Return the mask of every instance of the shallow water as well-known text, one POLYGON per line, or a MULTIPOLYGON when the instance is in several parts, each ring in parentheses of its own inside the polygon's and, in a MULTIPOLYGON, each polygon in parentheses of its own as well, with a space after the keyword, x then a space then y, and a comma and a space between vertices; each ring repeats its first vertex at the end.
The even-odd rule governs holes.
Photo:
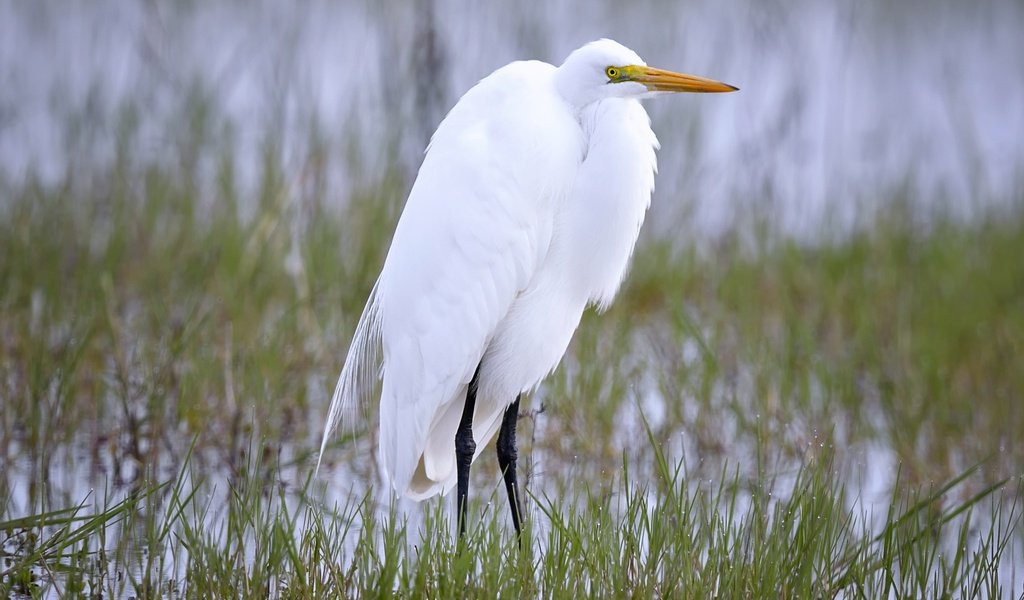
MULTIPOLYGON (((498 66, 519 58, 537 58, 556 63, 584 41, 608 35, 637 50, 651 64, 715 77, 740 86, 737 95, 657 99, 647 104, 662 144, 658 185, 648 228, 655 235, 716 235, 751 215, 770 215, 772 225, 794 236, 811 236, 861 223, 889 189, 905 189, 914 202, 967 217, 995 203, 1019 200, 1024 165, 1024 84, 1019 63, 1024 53, 1024 6, 1020 2, 861 4, 735 0, 717 3, 592 3, 586 12, 569 3, 486 5, 454 0, 434 2, 433 15, 403 3, 305 1, 296 8, 270 3, 125 4, 110 0, 71 5, 47 1, 0 4, 0 184, 17 186, 32 174, 54 184, 73 172, 86 176, 113 161, 120 148, 130 147, 135 164, 174 163, 190 153, 179 130, 203 108, 206 144, 238 157, 243 186, 258 187, 266 136, 280 137, 284 168, 299 173, 311 136, 326 143, 329 202, 341 208, 356 185, 397 158, 411 174, 434 125, 464 90, 498 66), (433 40, 435 54, 418 52, 412 40, 433 40)), ((853 509, 885 510, 900 456, 886 436, 853 435, 839 411, 830 412, 817 395, 798 420, 779 424, 748 403, 753 385, 740 365, 715 383, 714 399, 724 408, 708 418, 708 406, 683 392, 671 396, 659 388, 657 349, 644 348, 625 360, 622 371, 641 370, 622 392, 631 398, 614 415, 618 428, 597 447, 577 452, 571 421, 538 415, 523 424, 538 441, 522 464, 536 494, 563 495, 580 480, 603 481, 628 457, 636 477, 650 477, 654 467, 642 415, 674 458, 684 460, 693 488, 713 487, 727 466, 753 487, 771 479, 774 494, 784 495, 800 462, 841 450, 838 468, 853 509), (787 452, 762 463, 758 440, 737 417, 745 411, 779 437, 787 452)), ((150 481, 173 479, 192 438, 182 427, 160 437, 157 447, 125 450, 138 440, 105 435, 105 421, 84 422, 79 438, 44 452, 6 439, 3 496, 9 516, 84 502, 98 507, 131 489, 147 468, 150 481)), ((215 507, 254 455, 285 467, 267 476, 288 502, 297 502, 319 440, 298 438, 255 448, 202 446, 192 456, 194 473, 210 482, 206 497, 215 507)), ((375 485, 377 504, 385 511, 390 499, 376 469, 372 439, 332 449, 314 489, 323 503, 343 502, 375 485)), ((329 398, 325 383, 334 373, 309 373, 307 421, 314 436, 329 398)), ((494 493, 494 510, 505 510, 493 463, 476 468, 475 490, 494 493)), ((216 152, 203 152, 192 167, 200 184, 213 186, 216 152)), ((1016 545, 1007 555, 1007 578, 1024 572, 1024 549, 1016 545)), ((554 382, 529 399, 533 412, 560 397, 554 382)), ((691 338, 672 350, 689 366, 700 354, 691 338)), ((860 417, 886 430, 885 413, 869 406, 860 417)), ((402 513, 416 519, 419 505, 402 503, 402 513)), ((572 377, 576 365, 562 366, 562 377, 572 377)), ((224 517, 213 510, 210 527, 224 517)))

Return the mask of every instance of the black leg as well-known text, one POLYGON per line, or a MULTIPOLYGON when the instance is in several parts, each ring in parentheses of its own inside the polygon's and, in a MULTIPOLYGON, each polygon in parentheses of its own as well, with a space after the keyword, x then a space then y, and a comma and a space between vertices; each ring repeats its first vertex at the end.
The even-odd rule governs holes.
POLYGON ((459 534, 460 541, 464 536, 466 527, 467 503, 470 467, 476 450, 476 444, 473 438, 472 427, 480 368, 479 364, 468 387, 467 395, 462 416, 455 437, 455 444, 457 467, 457 506, 459 534))
POLYGON ((517 536, 517 541, 521 542, 521 530, 522 512, 517 480, 517 455, 516 432, 520 400, 518 395, 515 400, 506 410, 504 414, 496 446, 499 465, 502 472, 511 509, 513 522, 517 536))

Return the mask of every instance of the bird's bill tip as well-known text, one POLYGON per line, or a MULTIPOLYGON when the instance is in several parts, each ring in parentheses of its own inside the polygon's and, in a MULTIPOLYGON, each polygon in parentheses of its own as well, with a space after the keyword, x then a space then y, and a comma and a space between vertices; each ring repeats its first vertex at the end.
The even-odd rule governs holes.
POLYGON ((715 93, 732 92, 739 90, 735 86, 707 78, 646 66, 637 68, 637 73, 634 80, 647 86, 650 91, 667 92, 715 93))

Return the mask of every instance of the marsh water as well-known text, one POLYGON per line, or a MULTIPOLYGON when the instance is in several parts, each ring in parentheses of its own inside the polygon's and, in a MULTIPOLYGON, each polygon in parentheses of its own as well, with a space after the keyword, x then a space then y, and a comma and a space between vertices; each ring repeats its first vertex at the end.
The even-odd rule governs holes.
MULTIPOLYGON (((698 252, 713 253, 719 238, 752 219, 810 244, 861 228, 895 196, 926 214, 948 214, 967 221, 1019 200, 1024 178, 1024 4, 1017 2, 833 2, 793 1, 516 3, 358 1, 131 3, 104 0, 90 3, 10 2, 0 3, 0 182, 5 193, 28 185, 101 187, 111 164, 160 165, 188 176, 207 204, 216 201, 223 156, 231 156, 242 218, 258 215, 268 159, 299 181, 315 146, 319 188, 328 209, 341 213, 355 195, 390 170, 407 190, 433 128, 464 90, 508 61, 530 58, 559 63, 574 47, 607 36, 630 46, 652 65, 713 77, 741 88, 732 95, 659 98, 646 103, 661 144, 658 183, 644 239, 697 240, 698 252)), ((737 468, 743 480, 771 479, 784 496, 788 474, 809 457, 833 454, 854 508, 887 502, 907 447, 941 443, 865 433, 889 428, 876 382, 861 381, 865 407, 854 415, 828 407, 823 382, 813 374, 801 380, 803 403, 788 422, 762 412, 763 384, 741 358, 728 367, 701 370, 700 335, 673 337, 650 325, 628 338, 627 355, 608 360, 608 340, 583 340, 555 378, 531 396, 524 421, 532 453, 524 462, 533 490, 554 495, 618 469, 625 455, 640 479, 654 469, 644 419, 673 456, 685 461, 692 478, 712 485, 725 466, 737 468), (567 410, 552 415, 549 406, 586 392, 604 404, 600 436, 567 410), (716 378, 705 385, 678 388, 658 374, 670 366, 716 378), (583 363, 593 358, 613 361, 606 378, 579 383, 583 363), (730 407, 715 416, 705 403, 730 407), (787 448, 765 460, 770 445, 787 448)), ((122 406, 115 392, 98 409, 55 447, 13 432, 3 442, 4 492, 8 516, 115 497, 142 477, 172 478, 201 426, 189 418, 160 423, 160 437, 145 435, 153 405, 122 406)), ((264 441, 257 411, 232 396, 234 438, 200 441, 192 451, 192 472, 214 483, 209 492, 214 499, 255 455, 279 465, 267 476, 289 492, 303 489, 311 472, 329 394, 343 357, 322 356, 301 374, 298 398, 280 397, 287 425, 268 428, 291 437, 264 441)), ((329 505, 379 484, 372 435, 356 424, 357 440, 333 448, 312 488, 329 505)), ((979 442, 1000 457, 1000 474, 1020 477, 1017 443, 995 438, 979 442)), ((968 467, 978 448, 941 454, 950 473, 968 467)), ((1007 581, 1020 583, 1024 549, 1015 546, 1007 555, 1007 581)), ((25 391, 20 370, 9 369, 2 403, 25 391)), ((125 342, 126 362, 143 361, 152 341, 125 342)), ((96 377, 117 388, 120 359, 112 358, 96 377)), ((340 326, 319 347, 345 348, 340 326)), ((298 209, 289 227, 305 232, 307 217, 298 209)), ((124 376, 128 388, 147 377, 145 372, 124 376)), ((478 481, 493 481, 497 470, 486 466, 478 481)), ((690 333, 710 326, 699 321, 683 323, 690 333)), ((53 382, 52 398, 64 392, 53 382)))

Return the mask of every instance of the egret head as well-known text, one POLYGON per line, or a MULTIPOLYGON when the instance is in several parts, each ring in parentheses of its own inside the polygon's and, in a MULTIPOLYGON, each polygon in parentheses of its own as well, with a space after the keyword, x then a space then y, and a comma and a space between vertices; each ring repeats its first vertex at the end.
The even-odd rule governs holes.
POLYGON ((571 103, 580 108, 606 98, 642 98, 666 92, 726 92, 737 91, 736 87, 709 79, 650 67, 632 50, 612 40, 602 39, 590 43, 572 52, 558 69, 557 84, 562 95, 571 103))

